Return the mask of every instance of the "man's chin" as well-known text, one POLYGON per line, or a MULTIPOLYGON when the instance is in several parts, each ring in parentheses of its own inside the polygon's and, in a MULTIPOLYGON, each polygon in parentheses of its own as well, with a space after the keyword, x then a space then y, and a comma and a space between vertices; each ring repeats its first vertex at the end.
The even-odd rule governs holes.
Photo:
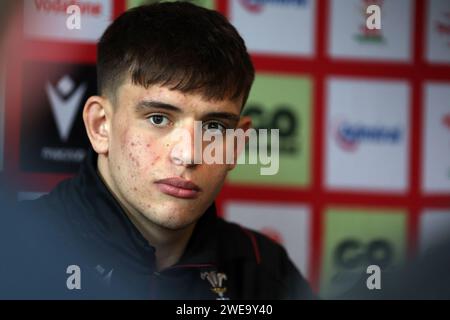
POLYGON ((173 231, 177 231, 185 229, 191 226, 198 220, 193 218, 187 214, 178 214, 174 215, 173 213, 161 214, 157 217, 152 214, 145 214, 144 212, 144 216, 154 224, 161 228, 173 231))

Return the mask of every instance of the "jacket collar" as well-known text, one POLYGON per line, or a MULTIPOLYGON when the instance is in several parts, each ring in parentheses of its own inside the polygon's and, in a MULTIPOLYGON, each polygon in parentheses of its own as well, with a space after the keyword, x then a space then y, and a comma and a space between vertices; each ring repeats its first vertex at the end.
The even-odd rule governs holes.
MULTIPOLYGON (((79 173, 74 179, 77 190, 82 194, 82 204, 88 216, 86 218, 91 222, 93 220, 98 223, 98 228, 94 229, 99 232, 101 237, 119 247, 124 251, 130 251, 131 250, 139 252, 144 261, 149 261, 149 253, 154 258, 154 248, 147 241, 131 221, 118 202, 108 189, 99 175, 97 168, 97 155, 91 147, 86 158, 82 165, 79 173)), ((191 268, 212 266, 217 264, 217 253, 218 249, 217 238, 217 216, 214 202, 206 211, 202 217, 198 220, 184 253, 177 264, 170 268, 191 268)))

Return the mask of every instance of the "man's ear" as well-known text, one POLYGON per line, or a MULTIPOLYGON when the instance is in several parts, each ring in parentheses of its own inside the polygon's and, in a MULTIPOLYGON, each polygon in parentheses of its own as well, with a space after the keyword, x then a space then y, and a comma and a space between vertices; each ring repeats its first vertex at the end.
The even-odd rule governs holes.
MULTIPOLYGON (((235 168, 237 163, 237 160, 242 152, 245 150, 245 146, 248 142, 248 138, 246 135, 245 140, 245 144, 243 144, 237 143, 237 138, 234 139, 234 161, 233 163, 228 165, 228 170, 231 170, 235 168)), ((248 116, 244 116, 242 117, 241 117, 237 126, 236 129, 242 129, 245 133, 250 129, 252 125, 252 121, 250 117, 248 116)))
POLYGON ((91 96, 86 102, 83 111, 83 118, 87 133, 88 136, 94 150, 99 154, 106 154, 109 148, 110 130, 110 126, 112 110, 112 106, 108 100, 99 96, 91 96))

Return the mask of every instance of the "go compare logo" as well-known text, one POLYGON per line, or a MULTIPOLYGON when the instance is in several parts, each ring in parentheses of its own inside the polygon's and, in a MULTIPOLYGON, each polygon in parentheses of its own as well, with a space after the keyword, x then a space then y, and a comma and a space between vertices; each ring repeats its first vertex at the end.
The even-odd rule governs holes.
POLYGON ((171 151, 173 159, 179 159, 185 164, 249 164, 255 164, 260 163, 267 167, 260 167, 260 175, 275 175, 279 169, 279 129, 274 129, 270 130, 270 140, 267 129, 258 129, 250 128, 245 131, 242 129, 204 129, 202 121, 194 121, 194 129, 193 136, 189 130, 182 128, 175 128, 172 133, 177 142, 171 151), (247 163, 245 154, 239 157, 238 156, 244 148, 247 141, 252 150, 257 150, 257 152, 249 154, 247 163), (270 145, 270 153, 267 151, 270 145))
MULTIPOLYGON (((258 165, 238 165, 228 176, 230 182, 234 183, 303 186, 308 185, 310 181, 310 176, 311 120, 311 102, 312 82, 308 77, 277 74, 257 74, 256 78, 247 103, 243 111, 243 115, 251 117, 254 127, 259 130, 272 130, 277 129, 279 133, 279 169, 276 175, 270 176, 264 176, 259 173, 258 165)), ((242 156, 250 156, 258 150, 249 145, 242 156)), ((268 150, 271 142, 267 140, 269 144, 268 150)), ((259 144, 265 141, 258 141, 259 144)))

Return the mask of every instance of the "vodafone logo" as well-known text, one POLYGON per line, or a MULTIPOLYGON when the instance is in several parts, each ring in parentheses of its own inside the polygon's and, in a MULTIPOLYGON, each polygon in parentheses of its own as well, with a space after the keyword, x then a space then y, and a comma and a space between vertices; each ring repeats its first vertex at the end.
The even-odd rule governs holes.
POLYGON ((68 7, 72 5, 78 6, 82 15, 87 15, 96 17, 102 14, 102 4, 97 2, 93 2, 85 1, 86 2, 72 0, 68 1, 60 0, 34 0, 34 4, 35 8, 38 12, 55 13, 65 15, 68 7))
POLYGON ((48 39, 68 42, 72 41, 81 42, 97 43, 103 32, 112 21, 114 1, 110 0, 25 0, 24 3, 24 32, 27 37, 49 40, 48 39))

